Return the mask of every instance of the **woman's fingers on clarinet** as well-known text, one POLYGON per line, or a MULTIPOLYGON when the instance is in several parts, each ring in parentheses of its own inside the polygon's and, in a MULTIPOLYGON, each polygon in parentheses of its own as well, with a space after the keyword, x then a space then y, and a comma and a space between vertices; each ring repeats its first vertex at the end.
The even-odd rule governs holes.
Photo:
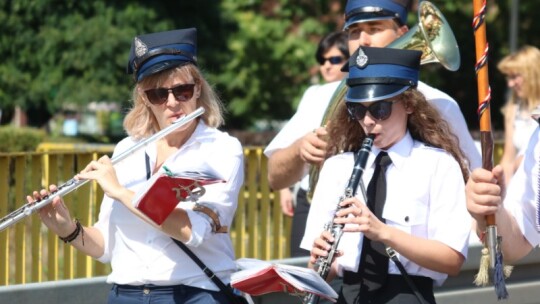
POLYGON ((340 209, 340 210, 336 212, 336 216, 334 219, 334 223, 344 223, 353 222, 355 218, 360 216, 364 213, 363 209, 364 207, 352 205, 349 205, 348 207, 340 209), (351 214, 353 217, 347 216, 351 214))
POLYGON ((351 197, 343 200, 340 204, 340 206, 351 206, 362 207, 364 204, 356 197, 351 197))
POLYGON ((328 231, 324 230, 321 235, 321 239, 327 243, 331 243, 330 244, 334 242, 334 238, 332 234, 328 231))
POLYGON ((312 249, 311 254, 312 256, 319 257, 326 257, 330 248, 328 249, 323 249, 315 245, 312 249))
POLYGON ((313 247, 316 248, 318 248, 325 252, 331 249, 331 245, 333 241, 333 237, 330 242, 329 240, 325 237, 322 236, 316 239, 315 239, 313 247))

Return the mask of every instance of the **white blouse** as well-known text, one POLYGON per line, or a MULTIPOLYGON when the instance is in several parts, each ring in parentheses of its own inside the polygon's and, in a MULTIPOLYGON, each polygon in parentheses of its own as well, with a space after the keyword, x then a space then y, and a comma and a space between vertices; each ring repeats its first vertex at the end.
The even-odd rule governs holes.
MULTIPOLYGON (((460 168, 457 162, 451 155, 440 149, 429 147, 415 140, 407 133, 405 137, 387 151, 393 163, 389 165, 386 174, 388 191, 382 217, 386 220, 386 224, 418 237, 439 241, 459 252, 466 258, 471 224, 471 218, 466 209, 464 186, 464 182, 460 168)), ((322 233, 324 224, 332 221, 339 199, 342 195, 350 177, 354 162, 353 153, 344 153, 330 158, 323 165, 308 217, 305 234, 300 247, 311 251, 314 240, 322 233)), ((358 269, 363 237, 363 233, 347 232, 342 235, 338 248, 345 254, 336 260, 341 274, 343 270, 354 271, 358 269)), ((400 255, 398 251, 398 257, 409 274, 430 277, 440 286, 448 275, 423 268, 400 255)), ((366 189, 373 173, 375 156, 381 151, 374 146, 361 179, 366 189)), ((388 273, 401 274, 394 263, 389 263, 388 273)), ((356 195, 363 202, 362 193, 359 187, 356 195)))
POLYGON ((526 148, 530 138, 535 129, 538 127, 538 123, 532 118, 530 112, 525 110, 521 108, 517 105, 515 105, 515 113, 513 125, 514 129, 513 138, 513 143, 516 149, 516 155, 523 154, 526 148))
MULTIPOLYGON (((269 158, 276 150, 285 148, 291 145, 297 140, 313 130, 321 126, 321 122, 323 118, 329 103, 340 82, 340 80, 322 85, 313 85, 306 90, 299 104, 297 111, 293 116, 264 150, 264 154, 269 158)), ((300 186, 303 190, 308 190, 309 186, 309 177, 308 175, 309 167, 306 163, 302 180, 300 186)))
POLYGON ((524 154, 524 158, 507 187, 507 193, 503 203, 515 218, 524 236, 533 247, 540 245, 540 225, 538 215, 540 200, 539 196, 540 192, 540 135, 538 126, 530 138, 529 143, 524 154))
MULTIPOLYGON (((202 271, 172 240, 169 236, 155 229, 133 214, 119 202, 105 196, 102 203, 98 220, 94 226, 101 231, 104 238, 104 254, 98 260, 105 263, 110 262, 113 269, 107 280, 108 283, 139 285, 145 284, 164 285, 173 285, 182 284, 212 290, 219 290, 214 284, 202 271)), ((166 160, 164 165, 174 173, 185 171, 195 171, 209 173, 228 182, 220 183, 205 186, 206 192, 198 201, 210 205, 218 213, 221 224, 230 227, 236 210, 238 195, 243 183, 244 176, 243 151, 238 140, 221 131, 207 126, 201 121, 188 141, 173 155, 166 160)), ((193 203, 182 202, 176 207, 186 209, 192 226, 192 236, 186 245, 212 270, 226 283, 230 281, 230 274, 235 270, 234 253, 229 233, 212 233, 209 218, 191 210, 193 203)), ((136 193, 142 189, 147 181, 146 174, 145 153, 149 156, 151 169, 155 167, 157 146, 153 143, 133 154, 115 166, 120 183, 136 193)), ((132 138, 126 138, 116 145, 114 155, 119 154, 135 144, 132 138)))

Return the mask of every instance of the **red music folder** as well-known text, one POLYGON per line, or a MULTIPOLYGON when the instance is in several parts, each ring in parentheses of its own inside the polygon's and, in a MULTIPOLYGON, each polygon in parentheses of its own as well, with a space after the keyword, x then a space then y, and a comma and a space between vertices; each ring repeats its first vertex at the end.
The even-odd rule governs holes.
POLYGON ((256 296, 274 292, 283 292, 298 295, 306 293, 313 293, 332 302, 336 302, 338 295, 333 289, 318 273, 311 269, 303 267, 281 264, 277 264, 255 259, 244 258, 236 261, 243 270, 236 272, 231 275, 231 285, 235 288, 252 296, 256 296))
POLYGON ((198 198, 204 195, 205 189, 203 186, 226 181, 203 174, 195 172, 186 172, 178 174, 168 173, 158 173, 148 180, 146 188, 137 195, 134 199, 134 206, 157 224, 161 225, 179 203, 183 201, 197 201, 198 198))

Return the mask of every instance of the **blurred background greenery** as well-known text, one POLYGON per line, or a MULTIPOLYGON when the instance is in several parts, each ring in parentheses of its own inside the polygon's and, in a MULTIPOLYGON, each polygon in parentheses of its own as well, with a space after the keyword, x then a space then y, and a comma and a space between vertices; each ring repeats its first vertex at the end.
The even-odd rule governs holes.
MULTIPOLYGON (((342 28, 345 0, 209 0, 187 1, 168 0, 156 1, 128 0, 107 1, 103 0, 5 0, 0 3, 0 114, 2 124, 9 124, 16 115, 24 114, 23 125, 46 130, 49 137, 66 135, 77 136, 85 141, 113 143, 124 135, 121 126, 122 115, 128 108, 133 81, 125 72, 131 40, 137 34, 190 27, 198 28, 199 65, 220 94, 228 110, 224 129, 261 132, 279 128, 279 123, 291 117, 305 89, 317 80, 317 65, 314 56, 317 43, 324 34, 342 28), (71 122, 77 122, 75 134, 71 122)), ((497 72, 495 66, 500 58, 523 44, 540 45, 540 22, 540 1, 490 0, 488 4, 487 31, 490 48, 489 71, 492 94, 492 120, 494 129, 502 131, 503 121, 499 110, 505 99, 506 87, 504 77, 497 72), (511 22, 512 11, 517 19, 511 22)), ((460 47, 462 62, 458 72, 450 72, 435 63, 422 67, 421 76, 424 81, 448 93, 457 100, 472 131, 478 130, 476 81, 474 69, 475 58, 471 0, 433 0, 451 25, 460 47)), ((413 27, 416 13, 411 12, 408 26, 413 27)))

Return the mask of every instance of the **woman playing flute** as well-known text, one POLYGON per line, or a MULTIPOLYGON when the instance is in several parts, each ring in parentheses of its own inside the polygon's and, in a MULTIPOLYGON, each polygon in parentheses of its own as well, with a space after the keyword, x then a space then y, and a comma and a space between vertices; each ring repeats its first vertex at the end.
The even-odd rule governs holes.
MULTIPOLYGON (((112 286, 107 303, 229 303, 231 302, 183 250, 174 243, 173 238, 185 244, 197 256, 226 284, 230 282, 230 275, 236 268, 230 235, 215 230, 216 226, 230 226, 236 209, 238 194, 243 183, 243 151, 238 140, 216 129, 223 123, 222 105, 196 65, 196 29, 190 28, 137 36, 133 40, 127 70, 135 79, 132 108, 125 118, 124 127, 129 136, 117 144, 113 156, 127 150, 140 140, 158 132, 183 116, 193 112, 201 106, 205 109, 203 116, 181 127, 174 132, 138 151, 114 167, 106 156, 89 164, 76 178, 96 180, 105 193, 97 222, 93 226, 85 227, 73 219, 61 198, 57 196, 52 203, 39 210, 39 215, 45 225, 65 242, 101 262, 111 264, 112 270, 107 279, 112 286), (196 204, 206 204, 214 212, 213 217, 194 209, 195 203, 181 202, 160 226, 141 218, 133 206, 134 196, 145 188, 151 176, 168 170, 177 173, 186 171, 208 173, 227 182, 205 186, 206 192, 196 204)), ((39 199, 49 194, 45 189, 33 193, 27 200, 39 199)), ((53 185, 49 190, 53 193, 57 188, 53 185)))

